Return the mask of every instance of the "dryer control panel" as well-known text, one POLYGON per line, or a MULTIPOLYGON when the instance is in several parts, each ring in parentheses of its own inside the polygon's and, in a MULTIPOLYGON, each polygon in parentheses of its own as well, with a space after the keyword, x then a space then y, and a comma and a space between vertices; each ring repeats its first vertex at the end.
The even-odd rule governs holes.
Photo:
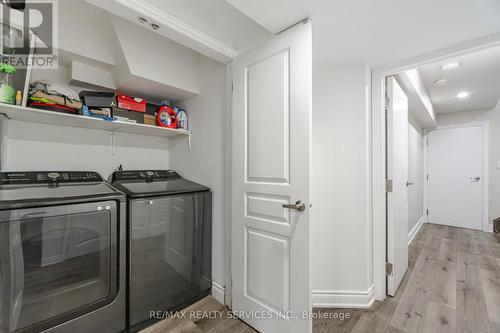
POLYGON ((150 182, 156 180, 165 180, 176 179, 181 178, 179 174, 173 170, 130 170, 128 171, 117 171, 113 173, 112 177, 112 181, 141 181, 150 182))

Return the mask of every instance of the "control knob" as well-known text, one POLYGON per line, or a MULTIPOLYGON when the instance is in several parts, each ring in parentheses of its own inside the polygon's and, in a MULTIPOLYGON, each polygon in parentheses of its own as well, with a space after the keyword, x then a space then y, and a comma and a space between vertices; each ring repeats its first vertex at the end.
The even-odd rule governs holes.
POLYGON ((60 174, 56 172, 51 172, 47 174, 47 177, 49 181, 49 187, 57 187, 57 182, 60 177, 60 174))

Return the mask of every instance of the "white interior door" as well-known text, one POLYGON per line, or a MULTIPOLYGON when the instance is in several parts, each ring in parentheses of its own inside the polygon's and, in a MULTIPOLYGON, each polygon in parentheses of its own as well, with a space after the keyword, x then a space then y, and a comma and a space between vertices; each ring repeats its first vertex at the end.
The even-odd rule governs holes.
POLYGON ((268 42, 237 57, 233 64, 233 140, 232 155, 232 303, 234 311, 244 311, 247 315, 240 318, 261 332, 268 333, 284 332, 291 333, 311 332, 311 321, 302 319, 303 311, 311 311, 309 227, 310 169, 310 146, 312 65, 311 22, 305 21, 274 37, 268 42), (299 202, 303 203, 288 209, 282 206, 299 202))
POLYGON ((428 133, 428 196, 429 222, 471 229, 482 230, 483 212, 483 125, 471 126, 445 128, 439 128, 428 133))
POLYGON ((387 116, 387 179, 392 180, 392 192, 388 192, 387 197, 387 261, 392 264, 392 272, 387 275, 387 291, 388 295, 394 296, 408 268, 408 190, 407 186, 408 180, 408 101, 407 97, 397 82, 393 77, 388 77, 386 89, 388 99, 387 116))

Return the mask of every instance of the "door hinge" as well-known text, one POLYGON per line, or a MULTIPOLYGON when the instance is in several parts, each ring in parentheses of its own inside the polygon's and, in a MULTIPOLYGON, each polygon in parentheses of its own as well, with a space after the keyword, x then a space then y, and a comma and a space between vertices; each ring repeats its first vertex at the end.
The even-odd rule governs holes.
POLYGON ((390 105, 390 98, 386 96, 385 99, 385 110, 388 111, 389 111, 390 105))
POLYGON ((393 180, 389 179, 386 179, 385 188, 386 193, 390 193, 393 192, 393 180))
POLYGON ((386 262, 386 266, 385 267, 386 271, 386 275, 392 275, 393 273, 393 264, 388 262, 386 262))
POLYGON ((429 174, 426 174, 426 179, 428 182, 429 178, 429 174))
POLYGON ((426 210, 426 215, 429 216, 429 209, 426 210))

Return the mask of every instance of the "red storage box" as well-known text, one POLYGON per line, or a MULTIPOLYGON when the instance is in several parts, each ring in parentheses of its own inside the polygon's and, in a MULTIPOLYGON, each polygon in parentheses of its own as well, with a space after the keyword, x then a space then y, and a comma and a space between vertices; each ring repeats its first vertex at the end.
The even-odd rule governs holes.
POLYGON ((118 107, 122 109, 145 113, 146 111, 146 100, 141 98, 134 97, 125 95, 117 95, 117 99, 118 107))

